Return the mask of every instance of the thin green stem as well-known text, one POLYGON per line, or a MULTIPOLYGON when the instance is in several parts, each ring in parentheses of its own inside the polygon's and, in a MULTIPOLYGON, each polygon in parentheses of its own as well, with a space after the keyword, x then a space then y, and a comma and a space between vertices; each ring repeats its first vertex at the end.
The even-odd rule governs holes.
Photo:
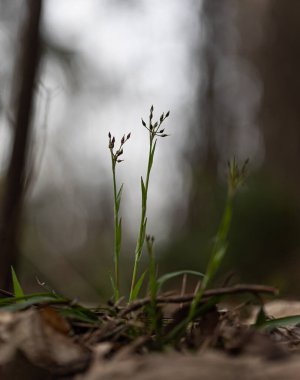
POLYGON ((120 159, 123 153, 123 147, 127 140, 129 140, 131 133, 122 136, 119 148, 114 151, 115 143, 115 137, 112 137, 110 131, 108 135, 109 141, 109 148, 111 156, 111 160, 113 179, 113 185, 114 207, 114 278, 111 279, 113 284, 115 302, 119 301, 120 293, 120 284, 119 261, 121 248, 122 234, 122 221, 119 216, 119 212, 122 194, 123 183, 117 192, 116 175, 116 165, 124 160, 120 159))
POLYGON ((227 197, 224 211, 217 233, 208 265, 205 276, 198 291, 195 296, 190 308, 188 317, 188 321, 191 322, 197 314, 197 310, 205 290, 215 275, 221 264, 228 247, 228 234, 232 219, 233 201, 237 191, 244 181, 246 173, 246 168, 249 160, 246 160, 240 168, 234 157, 228 164, 229 168, 228 175, 228 184, 227 197))
POLYGON ((119 275, 119 262, 120 250, 117 243, 118 227, 119 229, 118 220, 119 220, 117 202, 117 197, 116 176, 116 162, 112 149, 111 150, 112 171, 113 175, 113 184, 114 206, 114 294, 115 302, 117 302, 119 298, 119 282, 120 284, 119 275))
POLYGON ((152 164, 151 163, 151 159, 153 148, 154 135, 150 133, 150 143, 147 168, 146 176, 145 189, 145 196, 142 196, 142 202, 141 215, 139 231, 135 252, 135 257, 133 270, 129 301, 133 301, 133 295, 134 289, 137 279, 138 270, 140 258, 142 253, 143 246, 145 238, 145 228, 147 208, 147 200, 149 183, 152 164))
POLYGON ((215 240, 209 262, 207 268, 206 273, 202 281, 199 289, 195 296, 190 308, 188 318, 189 322, 193 320, 196 315, 198 306, 207 287, 210 283, 220 266, 227 249, 227 244, 229 229, 231 224, 232 214, 232 209, 233 197, 228 190, 228 194, 225 207, 215 240))
POLYGON ((149 151, 147 168, 146 175, 146 179, 145 184, 142 177, 141 180, 142 202, 140 225, 135 252, 134 264, 133 269, 131 286, 129 298, 130 303, 137 297, 139 289, 141 285, 142 279, 141 277, 137 282, 138 268, 139 270, 139 264, 142 253, 146 233, 147 217, 147 204, 148 190, 151 171, 153 164, 155 150, 157 141, 155 137, 164 137, 169 136, 164 133, 164 129, 160 129, 161 126, 165 119, 169 117, 170 111, 165 114, 163 113, 160 117, 159 121, 152 123, 153 119, 153 113, 154 109, 151 105, 149 119, 149 123, 148 127, 142 118, 142 125, 146 128, 149 133, 149 151))

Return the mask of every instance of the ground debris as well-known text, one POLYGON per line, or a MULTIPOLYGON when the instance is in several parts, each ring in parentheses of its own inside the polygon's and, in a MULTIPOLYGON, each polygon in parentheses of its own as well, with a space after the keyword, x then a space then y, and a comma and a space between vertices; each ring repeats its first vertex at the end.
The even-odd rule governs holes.
POLYGON ((273 380, 281 379, 294 380, 296 373, 289 370, 300 371, 299 356, 300 329, 297 324, 267 328, 254 327, 259 311, 263 309, 270 318, 289 316, 292 309, 297 316, 299 305, 286 303, 284 310, 275 303, 262 305, 258 309, 252 305, 249 318, 246 311, 248 303, 235 306, 220 305, 214 302, 206 304, 205 312, 199 315, 192 323, 184 324, 189 310, 189 301, 173 303, 176 297, 172 295, 172 308, 165 301, 167 296, 162 296, 163 303, 157 306, 157 324, 152 324, 150 304, 139 305, 128 312, 128 306, 112 306, 99 314, 97 310, 95 321, 84 322, 76 320, 74 313, 65 315, 66 309, 65 305, 33 305, 28 309, 16 312, 0 311, 0 379, 53 380, 140 379, 159 379, 168 376, 178 380, 189 379, 258 379, 267 378, 273 380), (184 329, 170 340, 170 335, 177 326, 183 324, 184 329))
MULTIPOLYGON (((87 367, 91 357, 91 354, 87 348, 73 341, 73 339, 70 335, 70 328, 65 320, 51 307, 47 307, 40 310, 34 309, 13 313, 0 311, 0 367, 2 372, 6 374, 7 368, 11 368, 11 371, 18 370, 18 366, 13 364, 21 361, 21 359, 33 368, 39 368, 45 371, 50 375, 58 375, 73 373, 84 370, 87 367)), ((14 378, 13 371, 7 379, 14 378)))

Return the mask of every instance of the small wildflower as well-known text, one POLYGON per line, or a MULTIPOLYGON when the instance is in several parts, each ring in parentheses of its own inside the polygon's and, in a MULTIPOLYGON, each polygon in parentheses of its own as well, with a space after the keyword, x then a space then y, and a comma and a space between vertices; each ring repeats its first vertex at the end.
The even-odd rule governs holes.
POLYGON ((126 141, 130 138, 131 134, 132 133, 128 133, 126 139, 124 134, 122 138, 121 137, 120 145, 118 149, 115 152, 113 151, 115 143, 115 137, 112 137, 110 131, 108 135, 109 139, 109 148, 111 152, 111 154, 112 162, 114 166, 118 163, 119 163, 125 160, 121 160, 117 158, 122 155, 124 151, 123 152, 123 148, 122 148, 126 141))

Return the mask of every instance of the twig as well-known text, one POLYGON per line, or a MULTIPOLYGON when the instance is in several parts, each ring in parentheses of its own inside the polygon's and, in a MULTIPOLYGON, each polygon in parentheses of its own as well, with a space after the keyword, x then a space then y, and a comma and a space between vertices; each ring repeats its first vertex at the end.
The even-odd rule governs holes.
POLYGON ((0 290, 0 295, 7 297, 14 297, 14 294, 11 292, 1 289, 0 290))
MULTIPOLYGON (((214 296, 245 293, 249 293, 256 294, 263 293, 273 295, 277 295, 279 290, 274 287, 262 285, 255 285, 241 284, 231 287, 227 287, 215 289, 207 290, 203 293, 203 297, 202 301, 207 301, 207 299, 214 296)), ((183 296, 168 296, 170 297, 158 296, 157 299, 157 304, 172 304, 190 302, 194 299, 195 294, 187 294, 183 296)), ((134 302, 120 312, 119 316, 123 317, 132 312, 137 310, 151 302, 151 300, 149 297, 134 302)))

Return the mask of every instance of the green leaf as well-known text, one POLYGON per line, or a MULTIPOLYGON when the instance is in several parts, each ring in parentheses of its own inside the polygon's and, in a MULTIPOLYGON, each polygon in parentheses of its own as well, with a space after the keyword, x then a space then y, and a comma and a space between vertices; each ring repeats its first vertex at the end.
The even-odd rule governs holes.
POLYGON ((157 140, 155 140, 153 147, 150 153, 149 160, 149 165, 150 171, 153 165, 154 156, 156 147, 157 140))
POLYGON ((146 190, 143 179, 141 176, 141 184, 142 200, 142 205, 145 205, 146 203, 146 196, 147 198, 146 190))
POLYGON ((158 288, 159 289, 161 288, 164 283, 175 277, 180 276, 186 274, 188 274, 203 278, 205 275, 202 273, 197 271, 189 270, 180 270, 182 271, 177 271, 169 273, 163 275, 157 280, 158 288))
POLYGON ((49 294, 45 294, 37 295, 39 294, 30 295, 22 297, 15 297, 11 298, 11 302, 10 303, 2 301, 0 305, 1 310, 15 311, 24 309, 36 304, 50 303, 53 302, 56 304, 60 303, 64 304, 70 301, 64 298, 54 297, 50 292, 49 294))
POLYGON ((114 295, 116 291, 116 289, 115 282, 113 276, 112 277, 111 272, 109 275, 113 291, 114 295))
POLYGON ((219 268, 222 260, 227 250, 227 244, 225 244, 217 248, 217 249, 212 256, 207 269, 206 276, 205 275, 207 283, 208 282, 212 279, 219 268))
POLYGON ((300 324, 300 315, 296 315, 292 316, 289 316, 275 319, 271 319, 267 320, 262 324, 258 327, 261 328, 266 328, 271 329, 276 327, 292 325, 300 324))
POLYGON ((117 194, 116 201, 116 211, 119 212, 120 205, 122 194, 123 188, 123 184, 122 184, 117 194))
POLYGON ((146 218, 143 225, 141 237, 141 241, 144 242, 146 233, 147 222, 147 218, 146 218))
POLYGON ((139 279, 136 283, 133 290, 131 299, 134 300, 138 297, 140 291, 146 274, 147 270, 141 275, 141 277, 139 279))
POLYGON ((100 324, 101 322, 98 316, 90 310, 79 305, 76 305, 69 308, 65 308, 58 310, 60 314, 64 316, 65 317, 72 318, 72 319, 84 322, 95 324, 100 324))
POLYGON ((122 218, 120 218, 118 224, 116 232, 116 252, 119 257, 120 250, 121 248, 122 234, 122 218))
POLYGON ((255 327, 260 327, 264 325, 267 321, 269 319, 265 312, 263 305, 261 305, 260 309, 257 315, 255 323, 255 327))
POLYGON ((12 278, 13 286, 13 290, 15 297, 24 297, 24 293, 19 281, 15 272, 12 266, 11 268, 12 278))

